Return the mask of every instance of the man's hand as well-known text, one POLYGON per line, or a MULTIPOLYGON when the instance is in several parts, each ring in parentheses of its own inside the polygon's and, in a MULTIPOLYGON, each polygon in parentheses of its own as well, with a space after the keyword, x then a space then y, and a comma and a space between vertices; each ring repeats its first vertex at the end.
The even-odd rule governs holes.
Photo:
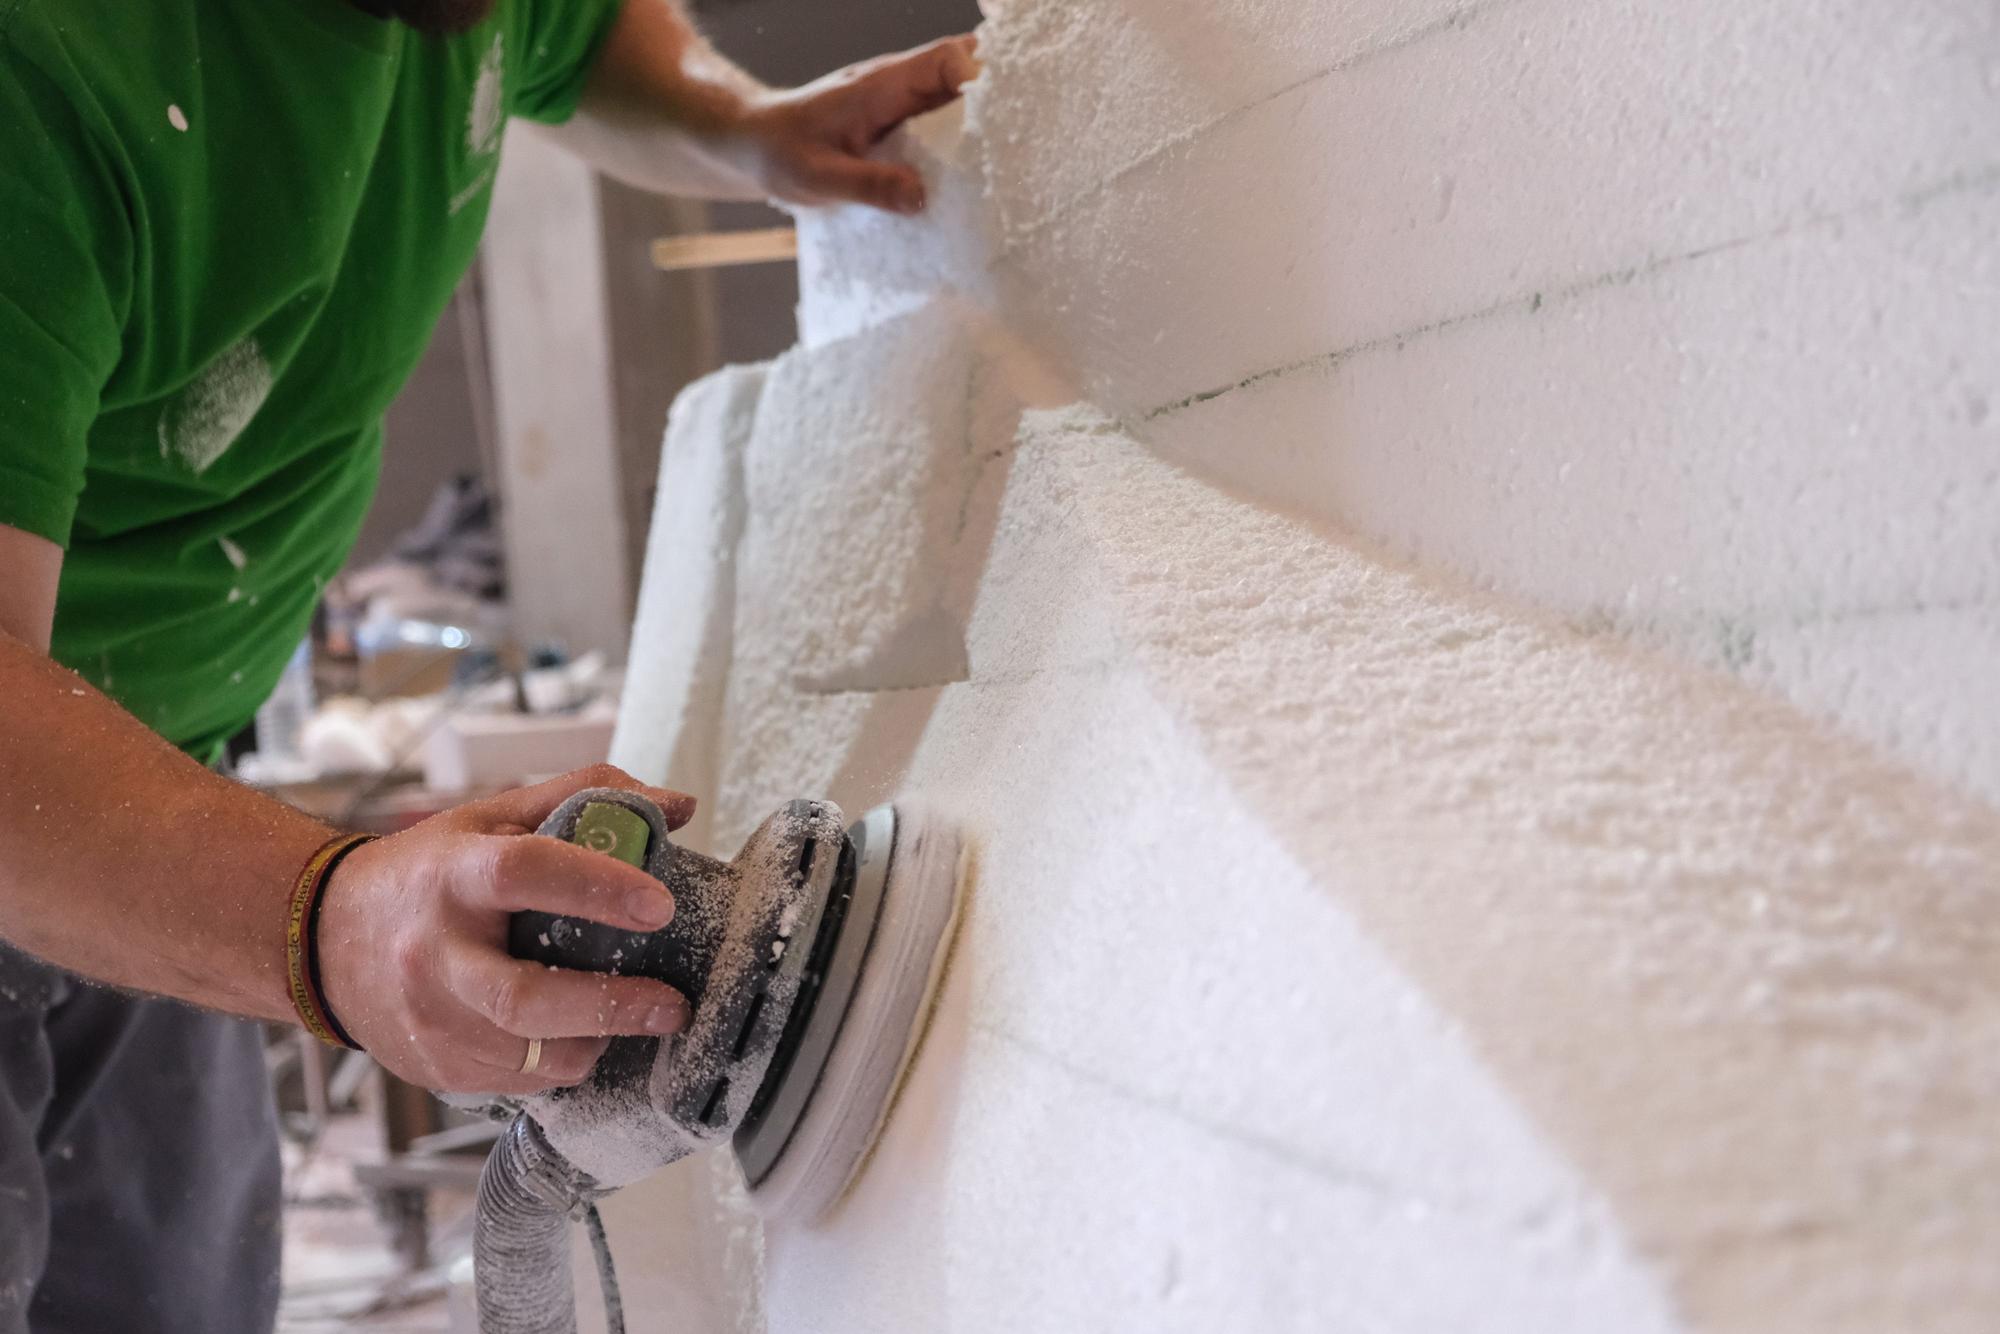
POLYGON ((678 0, 626 0, 604 43, 575 117, 550 133, 602 171, 641 189, 713 199, 772 199, 802 205, 859 202, 906 214, 921 210, 925 196, 918 172, 906 165, 872 160, 868 153, 908 118, 947 105, 979 70, 972 36, 948 38, 914 50, 853 65, 796 90, 770 90, 712 48, 689 21, 678 0))
MULTIPOLYGON (((267 1021, 295 1022, 285 967, 286 891, 310 854, 335 832, 315 819, 203 768, 42 652, 61 554, 53 545, 0 526, 0 570, 11 554, 21 575, 11 597, 0 597, 0 932, 10 944, 87 977, 267 1021)), ((574 1083, 588 1073, 610 1036, 676 1033, 689 1019, 686 999, 661 982, 547 968, 507 954, 509 916, 524 908, 580 916, 624 929, 656 931, 674 911, 669 892, 648 874, 610 857, 532 833, 572 793, 593 786, 623 787, 649 796, 675 828, 693 815, 691 797, 644 787, 619 770, 601 766, 451 810, 348 855, 323 889, 318 930, 320 977, 327 1001, 349 1032, 389 1069, 412 1083, 443 1090, 525 1094, 574 1083), (519 1074, 531 1037, 545 1040, 535 1076, 519 1074)))
POLYGON ((575 916, 638 932, 657 930, 670 919, 674 906, 667 890, 647 873, 612 858, 531 833, 570 794, 588 787, 609 786, 640 792, 658 804, 676 829, 694 813, 692 797, 650 788, 607 764, 453 809, 349 854, 324 890, 319 929, 320 968, 329 1006, 358 1042, 386 1067, 408 1082, 444 1091, 526 1094, 575 1083, 585 1077, 613 1035, 667 1035, 683 1029, 690 1014, 684 997, 663 983, 548 967, 512 958, 506 949, 509 916, 530 909, 575 916), (536 1074, 519 1074, 531 1038, 545 1040, 536 1074))
POLYGON ((949 104, 979 71, 972 36, 944 39, 913 51, 878 58, 832 73, 802 88, 770 93, 747 110, 740 133, 755 147, 756 175, 771 198, 803 206, 856 202, 911 215, 925 207, 924 187, 918 173, 908 165, 871 160, 866 154, 907 119, 949 104))

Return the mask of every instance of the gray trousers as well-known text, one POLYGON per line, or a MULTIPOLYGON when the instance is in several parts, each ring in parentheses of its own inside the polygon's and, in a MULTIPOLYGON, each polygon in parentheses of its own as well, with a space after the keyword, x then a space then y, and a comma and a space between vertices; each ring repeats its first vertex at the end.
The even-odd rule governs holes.
POLYGON ((89 985, 0 943, 0 1334, 266 1334, 274 1328, 279 1289, 281 1199, 276 1120, 256 1026, 165 1001, 135 997, 89 985))

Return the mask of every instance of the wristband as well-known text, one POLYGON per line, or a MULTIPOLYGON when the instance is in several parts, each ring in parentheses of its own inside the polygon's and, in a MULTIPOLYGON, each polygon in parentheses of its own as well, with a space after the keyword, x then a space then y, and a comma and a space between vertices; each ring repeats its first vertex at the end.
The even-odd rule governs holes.
POLYGON ((290 994, 296 1012, 305 1029, 324 1044, 357 1050, 361 1049, 335 1017, 325 998, 321 982, 317 946, 317 927, 322 893, 334 869, 353 850, 375 839, 368 834, 344 834, 327 841, 308 860, 298 876, 291 894, 286 929, 286 953, 290 994))

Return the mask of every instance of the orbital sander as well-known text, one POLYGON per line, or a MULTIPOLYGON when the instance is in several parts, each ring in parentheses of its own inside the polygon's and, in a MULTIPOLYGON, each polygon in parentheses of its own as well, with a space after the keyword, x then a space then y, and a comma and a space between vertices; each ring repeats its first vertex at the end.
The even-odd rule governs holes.
POLYGON ((576 1216, 591 1222, 609 1285, 608 1258, 593 1201, 691 1152, 729 1142, 742 1169, 753 1207, 768 1220, 814 1222, 840 1197, 866 1158, 918 1040, 956 916, 961 877, 961 842, 951 826, 906 807, 882 806, 846 829, 838 807, 821 801, 792 801, 764 821, 732 862, 721 862, 674 844, 658 806, 633 792, 602 787, 571 796, 537 831, 639 866, 667 885, 676 903, 673 920, 658 932, 636 933, 575 917, 525 911, 510 925, 510 952, 551 966, 652 978, 679 989, 692 1009, 687 1028, 668 1038, 616 1037, 583 1083, 527 1098, 487 1164, 474 1241, 483 1334, 542 1334, 574 1328, 566 1222, 576 1216))

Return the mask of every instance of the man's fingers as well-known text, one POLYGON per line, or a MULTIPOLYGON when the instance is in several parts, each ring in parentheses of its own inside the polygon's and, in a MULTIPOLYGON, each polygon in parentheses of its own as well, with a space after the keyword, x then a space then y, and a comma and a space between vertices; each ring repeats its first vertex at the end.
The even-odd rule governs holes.
POLYGON ((661 808, 670 830, 679 828, 693 816, 696 802, 691 795, 645 785, 626 772, 608 764, 597 764, 529 787, 519 788, 468 804, 458 809, 483 821, 485 827, 510 826, 527 831, 537 828, 561 803, 579 791, 595 787, 617 788, 647 797, 661 808))
POLYGON ((947 39, 934 44, 937 64, 936 85, 940 92, 949 98, 957 96, 965 84, 979 77, 982 67, 977 55, 977 37, 969 34, 960 37, 947 39))
POLYGON ((534 1071, 523 1071, 530 1040, 502 1033, 496 1034, 491 1049, 480 1052, 482 1063, 500 1073, 543 1088, 569 1087, 587 1076, 608 1045, 608 1039, 597 1037, 542 1039, 534 1071))
POLYGON ((842 70, 787 97, 779 135, 774 191, 789 202, 811 206, 845 202, 860 203, 907 216, 922 212, 927 199, 921 176, 906 164, 871 161, 863 155, 909 118, 953 102, 963 84, 979 73, 973 37, 946 38, 904 54, 887 56, 842 70))
POLYGON ((871 141, 879 140, 908 119, 949 104, 959 96, 962 85, 978 75, 979 69, 971 37, 944 39, 897 58, 873 74, 870 83, 871 141))
POLYGON ((909 166, 830 154, 815 164, 807 184, 817 193, 832 199, 866 204, 892 212, 910 214, 921 212, 925 204, 925 192, 920 175, 909 166))
POLYGON ((528 1041, 493 1029, 491 1042, 468 1054, 461 1052, 448 1068, 438 1071, 432 1082, 442 1091, 523 1096, 576 1085, 588 1075, 609 1043, 602 1038, 544 1040, 535 1071, 522 1073, 528 1041))
POLYGON ((497 1027, 520 1038, 550 1038, 671 1035, 685 1028, 690 1012, 687 1000, 672 988, 655 980, 545 967, 481 950, 457 951, 449 963, 451 991, 497 1027))
POLYGON ((481 835, 455 856, 453 885, 459 899, 470 906, 506 912, 533 911, 584 918, 612 926, 651 932, 669 923, 675 907, 668 889, 647 872, 601 853, 540 835, 481 835))

